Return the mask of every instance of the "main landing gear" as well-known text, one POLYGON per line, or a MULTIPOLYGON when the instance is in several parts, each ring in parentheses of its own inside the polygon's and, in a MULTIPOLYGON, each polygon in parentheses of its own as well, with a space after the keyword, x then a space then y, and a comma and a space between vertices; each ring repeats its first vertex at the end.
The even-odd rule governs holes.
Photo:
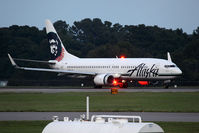
MULTIPOLYGON (((120 83, 117 85, 113 85, 116 86, 114 87, 119 86, 119 88, 127 88, 128 87, 128 83, 126 82, 124 83, 120 83)), ((94 85, 94 88, 98 89, 97 88, 99 89, 102 88, 102 85, 94 85)))
POLYGON ((119 87, 122 88, 127 88, 128 87, 128 83, 126 82, 119 84, 119 87))

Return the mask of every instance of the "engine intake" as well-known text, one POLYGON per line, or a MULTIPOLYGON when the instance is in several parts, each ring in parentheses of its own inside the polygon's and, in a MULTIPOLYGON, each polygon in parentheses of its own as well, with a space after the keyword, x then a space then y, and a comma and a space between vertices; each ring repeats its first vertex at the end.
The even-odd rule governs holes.
POLYGON ((100 74, 98 75, 97 75, 94 77, 94 81, 95 85, 109 85, 113 83, 114 77, 113 75, 107 74, 100 74))

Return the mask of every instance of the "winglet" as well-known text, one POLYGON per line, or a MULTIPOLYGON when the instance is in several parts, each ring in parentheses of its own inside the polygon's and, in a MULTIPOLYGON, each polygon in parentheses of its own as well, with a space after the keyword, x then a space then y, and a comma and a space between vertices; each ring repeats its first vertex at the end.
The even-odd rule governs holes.
POLYGON ((8 52, 8 56, 12 65, 15 67, 17 67, 17 65, 9 53, 8 52))
POLYGON ((168 61, 172 62, 171 57, 169 52, 167 52, 167 57, 168 61))

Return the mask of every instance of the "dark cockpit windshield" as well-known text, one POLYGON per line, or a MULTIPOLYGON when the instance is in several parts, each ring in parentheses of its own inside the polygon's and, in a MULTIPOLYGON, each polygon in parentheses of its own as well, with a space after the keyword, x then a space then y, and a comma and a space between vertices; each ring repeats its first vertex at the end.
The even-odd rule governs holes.
POLYGON ((166 65, 163 67, 168 68, 173 68, 177 66, 175 65, 166 65))

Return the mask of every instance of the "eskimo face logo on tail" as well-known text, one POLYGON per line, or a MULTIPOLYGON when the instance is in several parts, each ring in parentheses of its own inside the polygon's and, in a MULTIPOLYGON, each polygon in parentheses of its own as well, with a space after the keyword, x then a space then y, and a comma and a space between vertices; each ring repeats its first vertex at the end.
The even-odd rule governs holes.
POLYGON ((63 59, 64 55, 64 50, 61 46, 61 42, 58 37, 57 34, 53 33, 54 32, 50 32, 47 34, 48 38, 48 42, 50 47, 50 51, 51 59, 54 60, 61 61, 63 59))
POLYGON ((131 77, 133 74, 134 73, 136 73, 136 76, 139 77, 146 77, 144 78, 153 77, 157 77, 158 75, 159 67, 158 69, 154 63, 151 67, 149 67, 144 63, 142 63, 136 67, 135 68, 135 69, 128 70, 127 74, 128 73, 129 73, 131 77))
POLYGON ((52 53, 55 57, 57 55, 58 51, 58 41, 57 40, 55 41, 54 39, 50 39, 52 40, 49 40, 50 46, 51 55, 52 53))

